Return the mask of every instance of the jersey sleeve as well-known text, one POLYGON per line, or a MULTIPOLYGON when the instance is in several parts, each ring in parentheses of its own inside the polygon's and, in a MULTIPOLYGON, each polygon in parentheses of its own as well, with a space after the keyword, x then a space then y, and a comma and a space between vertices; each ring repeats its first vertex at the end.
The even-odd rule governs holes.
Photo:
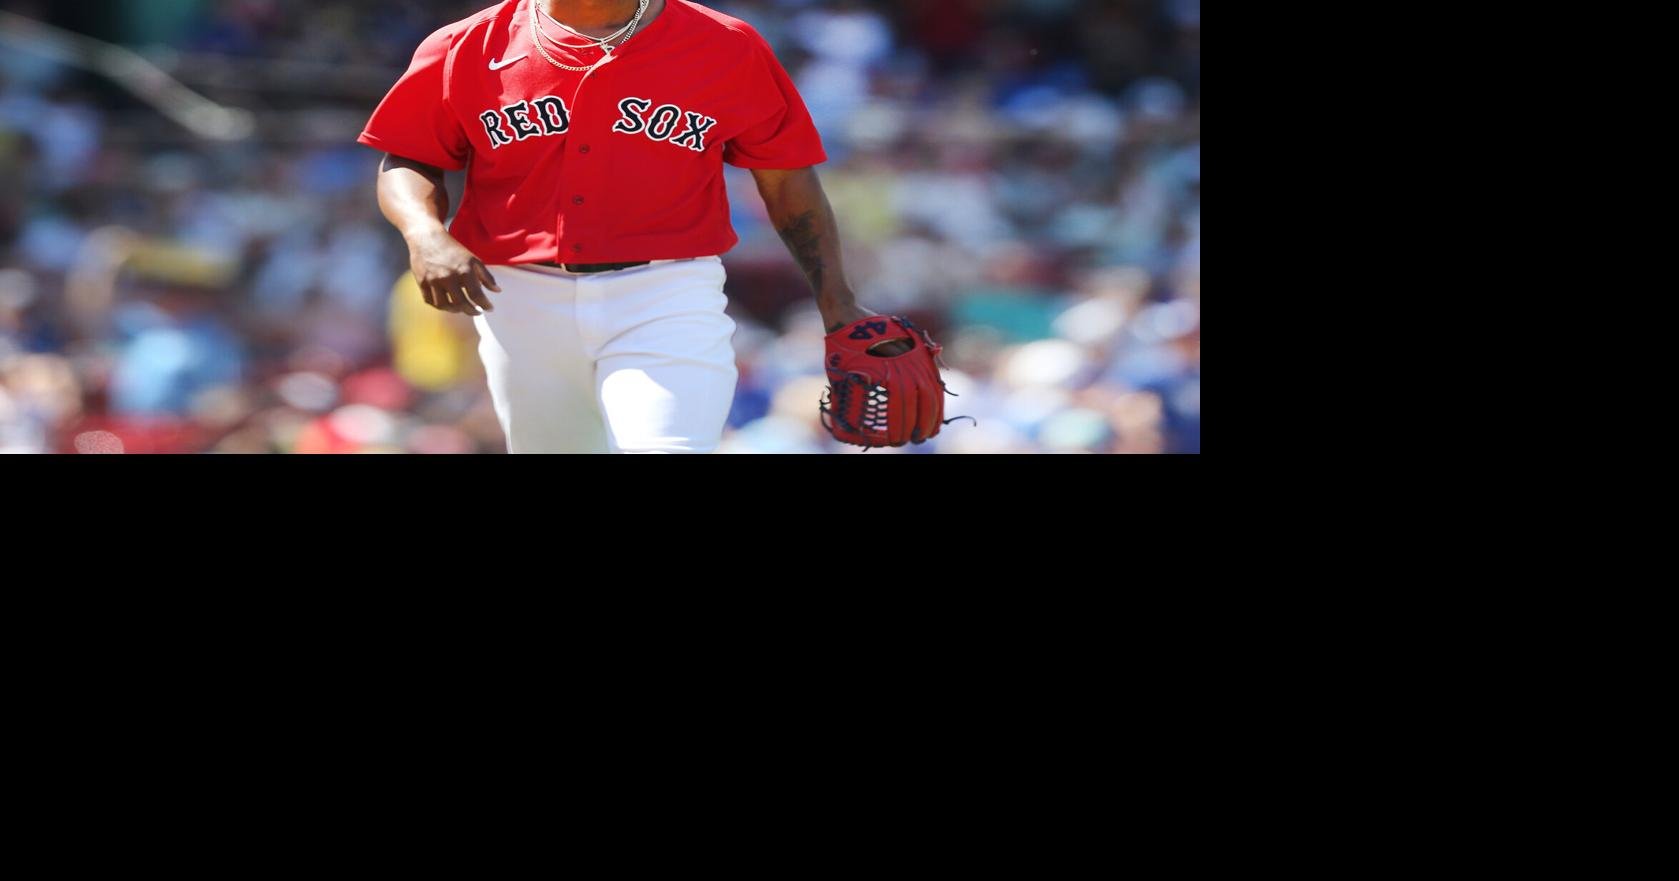
POLYGON ((790 77, 768 43, 754 31, 750 35, 752 60, 742 68, 749 81, 742 84, 743 92, 753 96, 750 106, 756 110, 757 121, 725 144, 723 158, 726 163, 744 168, 787 169, 807 167, 824 162, 827 158, 819 134, 807 108, 790 77))
POLYGON ((463 169, 470 154, 470 141, 449 105, 445 67, 451 40, 451 29, 446 28, 430 35, 417 49, 410 66, 377 107, 357 141, 378 150, 448 170, 463 169))

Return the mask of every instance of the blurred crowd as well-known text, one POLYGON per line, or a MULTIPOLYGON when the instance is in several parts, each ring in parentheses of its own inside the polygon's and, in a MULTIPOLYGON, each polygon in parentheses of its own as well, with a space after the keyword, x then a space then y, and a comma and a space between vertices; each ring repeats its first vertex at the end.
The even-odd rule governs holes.
MULTIPOLYGON (((503 440, 487 397, 470 319, 425 308, 407 275, 406 248, 379 214, 372 190, 379 154, 353 143, 361 125, 427 32, 490 3, 411 0, 136 0, 75 5, 9 0, 4 10, 131 47, 200 94, 254 114, 255 133, 230 140, 203 139, 111 82, 26 45, 0 16, 0 405, 0 452, 502 452, 503 440)), ((718 0, 708 5, 752 23, 771 41, 808 102, 831 158, 820 171, 841 223, 848 272, 864 307, 909 316, 946 347, 947 416, 968 415, 927 444, 867 455, 987 452, 1199 452, 1199 0, 718 0)), ((766 217, 749 173, 727 170, 738 247, 725 256, 740 375, 724 452, 847 453, 819 427, 822 330, 807 286, 766 217)))

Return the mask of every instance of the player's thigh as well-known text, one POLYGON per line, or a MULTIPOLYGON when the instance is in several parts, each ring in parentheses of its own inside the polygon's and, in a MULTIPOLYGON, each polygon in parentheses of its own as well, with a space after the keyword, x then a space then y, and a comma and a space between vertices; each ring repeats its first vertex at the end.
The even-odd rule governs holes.
POLYGON ((603 425, 597 408, 591 360, 585 354, 575 326, 575 310, 558 285, 515 269, 497 266, 493 271, 503 292, 490 294, 495 308, 472 319, 480 337, 479 349, 496 414, 506 436, 510 452, 604 452, 608 449, 603 425))
POLYGON ((503 356, 497 351, 486 352, 480 343, 493 405, 510 453, 604 453, 610 450, 604 423, 597 408, 592 383, 557 373, 520 371, 504 367, 499 369, 492 363, 503 356))
POLYGON ((710 453, 719 445, 739 377, 732 342, 736 324, 724 311, 727 301, 721 290, 721 269, 683 273, 676 281, 677 289, 660 292, 658 312, 613 339, 596 363, 597 393, 614 452, 710 453))

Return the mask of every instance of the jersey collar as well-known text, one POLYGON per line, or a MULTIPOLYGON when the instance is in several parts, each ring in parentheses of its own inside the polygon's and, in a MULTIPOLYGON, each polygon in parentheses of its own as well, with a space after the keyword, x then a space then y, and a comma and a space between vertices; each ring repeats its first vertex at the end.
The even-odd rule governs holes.
MULTIPOLYGON (((665 0, 665 7, 651 23, 641 28, 620 48, 612 50, 614 55, 621 56, 625 54, 636 55, 661 42, 669 29, 669 19, 684 12, 678 0, 665 0)), ((509 45, 529 50, 533 59, 545 67, 549 67, 532 46, 529 21, 531 4, 541 0, 516 0, 516 7, 509 33, 509 45)), ((561 57, 563 62, 575 64, 586 64, 590 62, 561 57)), ((554 51, 550 45, 549 52, 554 51)))

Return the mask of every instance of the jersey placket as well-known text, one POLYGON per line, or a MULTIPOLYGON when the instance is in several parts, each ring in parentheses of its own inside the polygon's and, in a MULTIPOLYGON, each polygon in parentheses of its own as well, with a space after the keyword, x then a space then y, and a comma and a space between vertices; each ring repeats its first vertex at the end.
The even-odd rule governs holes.
POLYGON ((617 54, 611 54, 581 77, 572 97, 572 127, 563 149, 567 154, 565 158, 564 191, 560 195, 564 225, 555 227, 559 253, 555 260, 562 263, 588 263, 590 253, 600 253, 601 242, 609 239, 610 231, 603 228, 605 214, 596 210, 606 167, 603 143, 596 143, 587 132, 596 116, 591 105, 586 111, 583 105, 585 90, 599 91, 602 85, 599 79, 601 72, 616 60, 617 54))

